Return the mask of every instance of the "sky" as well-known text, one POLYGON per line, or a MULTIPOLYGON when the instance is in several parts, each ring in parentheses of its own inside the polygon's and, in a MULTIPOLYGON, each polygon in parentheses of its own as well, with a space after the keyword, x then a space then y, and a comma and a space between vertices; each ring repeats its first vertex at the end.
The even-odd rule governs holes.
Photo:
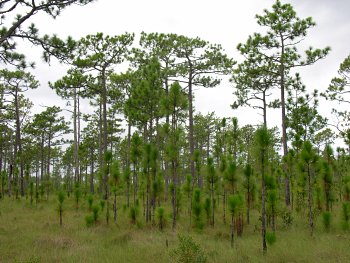
MULTIPOLYGON (((261 32, 262 28, 256 23, 255 14, 262 14, 264 8, 270 9, 274 1, 270 0, 247 0, 243 1, 227 0, 179 0, 175 1, 163 0, 130 0, 126 1, 104 0, 99 0, 86 6, 75 6, 67 8, 61 15, 54 20, 47 15, 38 13, 29 21, 36 24, 41 34, 56 34, 63 39, 69 35, 76 39, 98 32, 111 35, 117 35, 126 32, 135 32, 135 42, 137 42, 142 31, 149 33, 153 32, 174 33, 194 37, 199 37, 212 43, 221 44, 228 55, 237 61, 243 61, 236 49, 237 44, 245 42, 248 36, 256 32, 261 32)), ((329 46, 333 49, 328 56, 314 65, 303 69, 300 72, 304 82, 309 90, 317 89, 324 92, 331 80, 337 73, 339 65, 350 52, 350 17, 348 13, 350 9, 350 0, 292 0, 281 2, 292 4, 300 18, 312 17, 318 25, 311 29, 300 47, 301 51, 310 46, 317 48, 322 48, 329 46)), ((233 86, 226 77, 222 82, 220 86, 212 89, 199 88, 195 92, 195 109, 205 114, 209 112, 215 112, 217 116, 226 117, 237 116, 241 125, 252 123, 262 123, 262 117, 255 111, 247 109, 237 110, 232 110, 230 106, 234 101, 233 86)), ((54 81, 62 77, 67 69, 53 60, 50 66, 42 62, 40 49, 27 45, 20 44, 28 59, 36 62, 36 68, 32 71, 41 83, 41 88, 27 94, 35 105, 33 112, 42 111, 42 106, 50 106, 54 104, 64 106, 64 102, 58 98, 48 86, 48 81, 54 81)), ((281 125, 279 111, 268 111, 268 126, 281 125)), ((332 106, 321 99, 321 113, 331 119, 330 113, 332 106)), ((89 107, 86 103, 81 110, 90 111, 89 107)))

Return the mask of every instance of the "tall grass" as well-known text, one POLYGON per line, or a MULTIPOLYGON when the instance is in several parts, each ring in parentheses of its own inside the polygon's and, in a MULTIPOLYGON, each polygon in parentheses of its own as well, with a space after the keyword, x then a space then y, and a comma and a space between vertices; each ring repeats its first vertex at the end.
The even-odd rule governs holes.
MULTIPOLYGON (((199 231, 194 227, 189 227, 189 219, 185 211, 181 213, 175 233, 166 224, 162 232, 157 225, 145 224, 141 212, 138 219, 141 223, 136 226, 131 223, 128 213, 121 213, 118 223, 106 225, 104 219, 88 228, 85 223, 85 216, 93 213, 88 211, 88 202, 81 202, 80 209, 76 210, 74 196, 65 199, 64 227, 60 227, 57 215, 57 199, 53 195, 48 202, 44 200, 39 202, 37 206, 30 205, 30 200, 15 200, 6 198, 1 201, 0 230, 0 262, 146 262, 172 262, 171 252, 179 246, 178 234, 191 236, 194 242, 199 245, 205 253, 208 262, 316 262, 349 262, 350 252, 348 248, 348 235, 341 229, 342 215, 342 207, 333 207, 332 218, 333 224, 328 233, 323 230, 322 215, 316 218, 314 237, 310 237, 308 230, 307 219, 301 214, 293 213, 293 224, 288 228, 282 228, 282 219, 278 217, 276 221, 278 240, 268 251, 266 255, 262 256, 261 246, 259 213, 256 209, 251 211, 251 224, 246 226, 242 237, 237 237, 234 250, 230 248, 230 224, 223 225, 222 216, 218 208, 218 218, 215 228, 204 226, 203 230, 199 231)), ((164 206, 164 215, 171 215, 171 207, 164 206)), ((126 201, 119 197, 119 204, 126 201)))

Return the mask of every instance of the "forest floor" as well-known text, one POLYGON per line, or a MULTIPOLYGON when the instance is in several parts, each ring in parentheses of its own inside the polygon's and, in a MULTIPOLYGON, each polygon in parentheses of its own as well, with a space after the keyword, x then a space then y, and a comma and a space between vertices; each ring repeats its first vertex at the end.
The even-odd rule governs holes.
MULTIPOLYGON (((207 262, 336 262, 350 262, 350 232, 344 232, 341 227, 339 216, 334 218, 330 230, 324 231, 321 216, 317 217, 315 232, 311 238, 308 227, 307 215, 302 216, 295 214, 292 226, 286 228, 282 226, 282 221, 279 217, 277 222, 276 243, 268 247, 267 255, 262 255, 260 224, 257 211, 253 213, 250 225, 244 225, 243 237, 235 238, 234 249, 230 244, 230 228, 229 223, 223 224, 222 215, 217 215, 215 228, 206 225, 201 232, 189 227, 189 220, 186 209, 183 209, 176 231, 171 231, 171 221, 169 217, 165 230, 161 232, 157 226, 146 225, 141 218, 137 225, 132 225, 128 216, 128 211, 122 208, 118 210, 117 224, 113 222, 113 215, 111 210, 110 224, 106 225, 103 213, 98 224, 91 227, 86 227, 85 218, 89 213, 86 200, 82 203, 77 211, 72 198, 66 199, 64 203, 63 226, 60 228, 56 197, 48 201, 42 201, 31 206, 28 199, 16 200, 6 197, 0 200, 0 262, 127 262, 171 262, 175 259, 172 253, 179 243, 178 234, 189 235, 199 244, 207 258, 207 262)), ((170 214, 170 207, 166 212, 170 214)))

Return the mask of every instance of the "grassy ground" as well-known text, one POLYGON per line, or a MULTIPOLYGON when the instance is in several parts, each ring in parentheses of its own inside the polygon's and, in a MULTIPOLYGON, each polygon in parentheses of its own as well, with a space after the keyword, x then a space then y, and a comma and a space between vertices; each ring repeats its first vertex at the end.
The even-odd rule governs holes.
POLYGON ((171 253, 178 245, 178 234, 191 235, 195 241, 200 245, 207 257, 207 262, 350 262, 349 233, 341 230, 339 218, 335 217, 330 231, 326 232, 322 226, 321 217, 319 217, 316 226, 315 234, 311 238, 307 225, 307 218, 295 215, 292 227, 285 229, 281 228, 282 220, 278 219, 277 242, 269 247, 266 256, 262 255, 258 216, 257 211, 252 217, 252 223, 244 228, 243 237, 235 239, 235 248, 230 247, 230 232, 229 225, 222 224, 222 218, 218 214, 215 229, 207 226, 200 232, 189 227, 188 218, 183 210, 176 232, 172 232, 169 219, 166 229, 162 232, 155 226, 149 226, 142 222, 136 226, 130 224, 127 211, 118 210, 117 225, 112 222, 107 226, 102 215, 98 225, 88 228, 85 223, 85 216, 89 214, 85 200, 77 211, 74 207, 73 200, 67 199, 64 204, 65 210, 63 218, 63 227, 59 227, 59 221, 56 200, 44 201, 31 206, 28 200, 16 200, 5 198, 0 201, 0 262, 153 262, 172 262, 174 258, 171 253))

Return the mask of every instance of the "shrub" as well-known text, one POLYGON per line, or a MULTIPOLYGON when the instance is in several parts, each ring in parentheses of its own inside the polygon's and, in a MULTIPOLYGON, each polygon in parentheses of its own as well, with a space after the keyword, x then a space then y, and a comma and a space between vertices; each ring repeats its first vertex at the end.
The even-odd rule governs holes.
POLYGON ((171 254, 172 259, 174 262, 183 263, 204 263, 208 260, 205 254, 201 248, 197 243, 195 243, 191 236, 185 236, 179 235, 178 240, 179 238, 179 243, 177 248, 172 251, 171 254))
POLYGON ((282 213, 282 221, 284 226, 286 227, 290 227, 292 225, 293 221, 293 217, 291 212, 290 211, 286 211, 282 213))
POLYGON ((39 187, 40 198, 43 199, 45 192, 45 187, 43 183, 41 183, 39 187))
POLYGON ((350 208, 348 203, 343 203, 342 208, 342 226, 343 230, 345 230, 349 229, 350 212, 350 208))
POLYGON ((91 227, 94 223, 94 219, 92 215, 87 215, 85 218, 86 225, 87 227, 91 227))
POLYGON ((98 205, 94 205, 93 207, 92 205, 92 217, 95 224, 96 224, 98 219, 99 213, 99 207, 98 205))
POLYGON ((101 200, 100 203, 101 211, 103 211, 105 206, 105 200, 101 200))
POLYGON ((201 193, 200 189, 195 189, 193 195, 193 212, 195 225, 197 229, 202 229, 203 227, 203 223, 201 219, 202 210, 201 197, 201 193))
POLYGON ((29 187, 30 200, 30 204, 34 203, 33 202, 34 189, 34 185, 33 180, 30 180, 29 187))
POLYGON ((165 225, 165 211, 163 207, 158 207, 157 210, 157 214, 158 224, 161 231, 162 231, 165 225))
POLYGON ((269 246, 270 244, 270 246, 273 245, 276 241, 276 234, 273 232, 267 232, 266 235, 266 240, 269 246))
POLYGON ((211 199, 207 197, 205 200, 204 205, 203 207, 206 213, 207 221, 208 225, 210 223, 210 219, 211 207, 211 199))
POLYGON ((323 220, 323 225, 326 231, 329 231, 331 223, 331 213, 329 212, 325 212, 322 214, 323 220))
POLYGON ((58 194, 58 200, 59 204, 63 204, 64 198, 65 200, 65 195, 64 191, 59 191, 58 194))
POLYGON ((139 209, 138 206, 132 206, 130 209, 129 216, 131 220, 132 225, 133 224, 136 224, 137 218, 139 213, 139 209))
POLYGON ((87 200, 88 204, 88 208, 90 212, 91 211, 93 202, 93 195, 88 195, 87 200))

